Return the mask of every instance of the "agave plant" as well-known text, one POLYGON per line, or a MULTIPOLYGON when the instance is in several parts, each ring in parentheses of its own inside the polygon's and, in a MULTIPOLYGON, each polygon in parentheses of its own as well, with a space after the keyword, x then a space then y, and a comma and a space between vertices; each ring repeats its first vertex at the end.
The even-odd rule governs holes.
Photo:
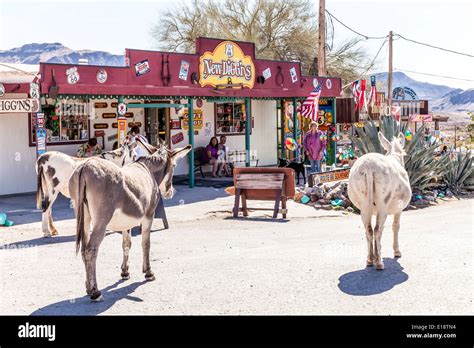
POLYGON ((461 151, 453 153, 454 157, 450 162, 447 170, 444 176, 444 181, 448 186, 454 193, 459 194, 461 190, 466 189, 472 189, 468 180, 473 173, 474 170, 473 165, 473 159, 471 156, 471 151, 468 151, 463 155, 461 151))
MULTIPOLYGON (((435 159, 434 153, 437 149, 437 145, 427 145, 423 144, 424 130, 422 126, 416 133, 412 135, 411 140, 405 142, 405 151, 407 155, 405 158, 405 168, 409 176, 412 189, 417 189, 424 190, 429 187, 434 186, 438 186, 449 164, 449 158, 443 157, 440 159, 435 159)), ((355 128, 357 137, 351 136, 350 138, 356 148, 355 153, 359 156, 371 152, 375 152, 385 154, 378 138, 378 130, 374 122, 371 120, 362 128, 355 128)), ((389 141, 396 137, 401 133, 405 135, 408 125, 407 123, 397 122, 393 117, 382 117, 380 120, 380 130, 389 141)))

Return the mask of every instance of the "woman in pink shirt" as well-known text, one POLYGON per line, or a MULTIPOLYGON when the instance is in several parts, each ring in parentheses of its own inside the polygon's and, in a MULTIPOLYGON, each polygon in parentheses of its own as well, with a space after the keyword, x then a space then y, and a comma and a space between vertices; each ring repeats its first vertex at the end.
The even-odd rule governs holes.
POLYGON ((326 143, 320 139, 322 132, 318 130, 318 124, 313 121, 310 125, 310 130, 306 134, 303 141, 303 146, 308 157, 311 165, 311 173, 317 172, 321 172, 321 161, 323 157, 323 152, 326 146, 326 143))

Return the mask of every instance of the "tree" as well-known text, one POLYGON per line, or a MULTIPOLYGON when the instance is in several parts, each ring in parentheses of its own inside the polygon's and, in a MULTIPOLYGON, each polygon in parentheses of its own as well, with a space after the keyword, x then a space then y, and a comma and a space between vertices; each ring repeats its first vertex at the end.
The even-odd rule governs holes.
MULTIPOLYGON (((194 52, 195 40, 198 36, 203 36, 234 40, 255 42, 257 59, 296 60, 301 61, 303 73, 317 74, 315 67, 318 43, 318 30, 314 2, 307 0, 208 0, 194 0, 178 7, 163 13, 152 29, 151 34, 159 49, 189 53, 194 52)), ((365 54, 359 46, 359 40, 354 39, 342 43, 328 52, 327 61, 328 76, 341 76, 344 83, 357 79, 368 66, 365 54)))

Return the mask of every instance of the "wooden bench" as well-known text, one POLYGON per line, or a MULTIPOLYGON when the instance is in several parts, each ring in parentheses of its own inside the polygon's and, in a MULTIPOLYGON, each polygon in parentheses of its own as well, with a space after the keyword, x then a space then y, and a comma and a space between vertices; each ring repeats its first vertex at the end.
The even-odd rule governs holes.
MULTIPOLYGON (((248 216, 247 199, 247 190, 275 190, 274 196, 275 202, 273 210, 273 218, 277 218, 279 212, 282 214, 283 218, 286 218, 287 211, 286 208, 286 196, 282 196, 284 185, 285 173, 250 173, 248 174, 236 174, 235 181, 235 202, 233 212, 233 216, 234 218, 238 217, 240 201, 240 197, 242 197, 242 210, 244 216, 248 216), (282 208, 280 211, 280 202, 281 201, 282 208)), ((254 208, 254 210, 270 210, 272 209, 260 208, 254 208)))

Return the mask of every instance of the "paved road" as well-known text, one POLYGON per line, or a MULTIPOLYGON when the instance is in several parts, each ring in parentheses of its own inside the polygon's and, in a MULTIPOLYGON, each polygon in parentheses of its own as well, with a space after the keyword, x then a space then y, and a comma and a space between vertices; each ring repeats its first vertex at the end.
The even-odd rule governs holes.
MULTIPOLYGON (((408 211, 403 214, 400 236, 401 259, 394 261, 391 248, 391 218, 387 221, 382 248, 386 268, 383 272, 365 267, 366 243, 359 215, 320 211, 291 202, 289 209, 291 221, 277 222, 254 211, 251 219, 229 219, 233 197, 226 197, 222 190, 202 189, 195 191, 206 201, 200 202, 185 201, 190 192, 183 188, 167 209, 171 229, 152 232, 151 264, 158 280, 145 283, 141 270, 140 236, 133 236, 130 263, 131 278, 127 281, 119 281, 121 258, 121 234, 111 232, 105 239, 100 249, 98 269, 98 282, 106 300, 100 303, 90 303, 84 288, 85 273, 81 257, 74 254, 74 220, 68 219, 67 203, 55 214, 65 218, 57 223, 61 236, 51 239, 41 238, 40 226, 26 209, 17 217, 21 225, 0 229, 0 314, 70 315, 125 314, 473 314, 473 200, 452 201, 422 210, 408 211)), ((161 230, 161 222, 156 220, 154 226, 161 230)))

